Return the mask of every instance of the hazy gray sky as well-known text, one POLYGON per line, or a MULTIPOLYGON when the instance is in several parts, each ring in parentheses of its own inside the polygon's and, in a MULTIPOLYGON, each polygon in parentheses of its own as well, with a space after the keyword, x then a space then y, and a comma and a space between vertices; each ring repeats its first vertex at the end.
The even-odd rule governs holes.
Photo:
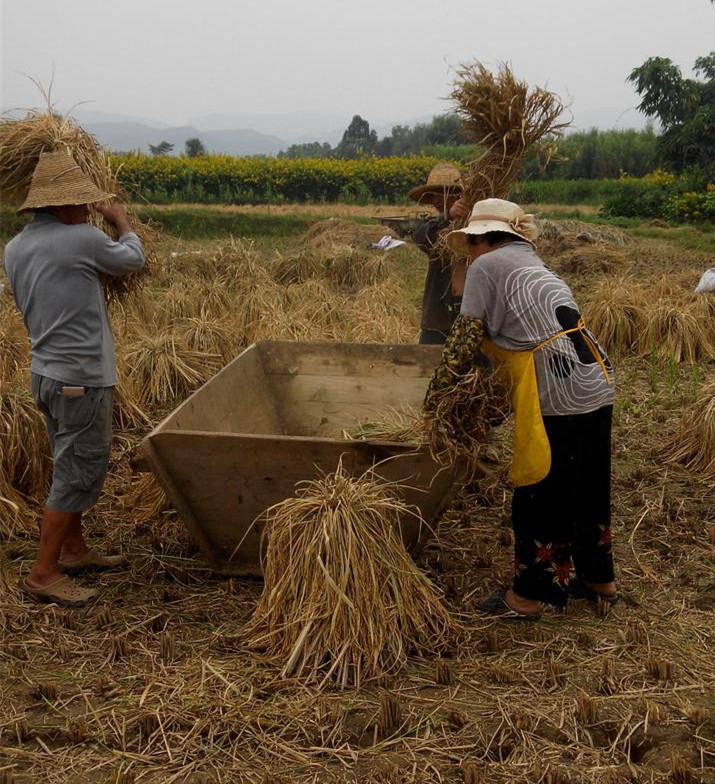
POLYGON ((62 107, 88 100, 92 110, 153 118, 171 124, 182 124, 197 116, 230 112, 249 114, 307 111, 341 115, 359 113, 372 122, 405 120, 447 110, 446 97, 456 64, 477 58, 489 64, 509 60, 518 76, 536 84, 546 84, 571 103, 576 126, 625 127, 643 124, 633 108, 637 99, 625 79, 631 68, 653 55, 669 56, 688 73, 696 57, 715 48, 715 7, 707 0, 437 0, 310 0, 306 3, 284 0, 104 0, 2 0, 2 107, 37 106, 37 91, 22 74, 30 74, 47 84, 54 68, 53 102, 62 107))

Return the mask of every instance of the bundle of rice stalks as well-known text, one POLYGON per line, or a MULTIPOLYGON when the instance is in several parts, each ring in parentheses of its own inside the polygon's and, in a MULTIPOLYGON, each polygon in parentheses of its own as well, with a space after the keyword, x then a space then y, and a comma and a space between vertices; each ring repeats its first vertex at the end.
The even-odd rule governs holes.
POLYGON ((236 340, 237 346, 246 346, 261 338, 278 337, 276 333, 282 330, 282 325, 287 319, 286 312, 289 306, 288 288, 275 283, 267 274, 261 273, 257 278, 244 280, 235 292, 235 302, 227 317, 236 340))
POLYGON ((322 261, 314 250, 308 250, 304 249, 294 254, 285 256, 279 255, 273 271, 273 277, 276 282, 282 285, 290 285, 300 283, 320 277, 324 270, 322 261))
POLYGON ((3 308, 0 312, 0 381, 9 380, 17 375, 19 371, 29 365, 29 341, 26 329, 18 313, 15 308, 3 308))
POLYGON ((142 404, 173 402, 193 391, 212 376, 220 367, 220 356, 213 354, 207 354, 189 349, 184 339, 171 332, 156 334, 146 332, 137 334, 134 340, 127 348, 124 354, 123 363, 130 371, 142 404))
POLYGON ((151 427, 152 423, 150 418, 140 405, 140 396, 133 378, 127 371, 121 371, 119 375, 119 382, 115 388, 113 412, 113 428, 118 431, 144 431, 151 427))
POLYGON ((704 359, 710 358, 713 354, 713 346, 710 339, 711 325, 701 317, 693 305, 683 306, 660 300, 647 309, 645 330, 642 336, 641 349, 643 353, 655 352, 658 357, 665 360, 671 359, 678 363, 686 361, 692 364, 704 359))
POLYGON ((350 341, 356 342, 399 343, 414 343, 419 332, 418 309, 406 307, 405 303, 409 296, 401 282, 391 277, 381 283, 363 288, 351 301, 350 328, 350 341))
POLYGON ((328 251, 324 262, 326 279, 335 285, 353 292, 381 282, 387 278, 388 270, 382 252, 365 252, 359 251, 347 245, 332 245, 328 251))
POLYGON ((199 315, 185 320, 180 326, 180 332, 191 350, 208 354, 215 354, 221 357, 224 363, 230 361, 235 356, 237 345, 236 336, 226 319, 211 318, 203 306, 199 315))
POLYGON ((123 499, 126 509, 130 511, 132 521, 136 524, 145 524, 155 522, 166 512, 172 509, 171 504, 160 485, 152 474, 142 474, 137 481, 133 483, 123 499))
POLYGON ((391 235, 391 231, 376 223, 367 224, 335 218, 330 218, 315 223, 303 235, 301 242, 306 245, 313 247, 330 246, 334 244, 342 244, 365 249, 386 235, 391 235))
MULTIPOLYGON (((101 190, 115 194, 121 202, 127 201, 113 173, 108 159, 95 138, 89 134, 73 119, 56 114, 50 105, 46 112, 31 111, 24 118, 0 117, 0 192, 5 203, 10 202, 21 203, 27 194, 33 173, 41 153, 65 149, 70 152, 79 166, 101 190)), ((152 244, 156 236, 154 230, 141 223, 127 206, 134 231, 141 237, 146 251, 146 264, 143 270, 123 277, 108 277, 104 279, 105 292, 109 299, 123 298, 138 287, 149 272, 155 259, 152 244)), ((91 209, 91 222, 111 236, 117 237, 114 227, 108 225, 96 210, 91 209)))
POLYGON ((322 479, 302 483, 294 496, 267 510, 263 534, 265 538, 264 590, 247 629, 251 644, 266 649, 267 655, 281 664, 283 676, 294 676, 325 685, 332 682, 343 689, 400 669, 411 652, 432 653, 442 649, 454 625, 434 586, 417 568, 404 547, 400 534, 400 518, 416 513, 398 499, 392 488, 369 474, 352 478, 340 464, 336 472, 322 479))
POLYGON ((375 284, 385 280, 388 274, 388 269, 383 256, 378 253, 359 250, 347 244, 333 243, 317 249, 304 249, 293 255, 280 258, 273 272, 274 280, 283 285, 302 283, 314 279, 324 279, 339 288, 356 291, 366 286, 375 284))
POLYGON ((539 219, 537 223, 539 228, 539 244, 540 250, 544 244, 556 252, 578 244, 591 243, 596 244, 601 247, 609 247, 622 248, 632 243, 632 239, 625 230, 601 224, 594 224, 583 221, 567 219, 558 221, 547 219, 539 219))
POLYGON ((51 467, 50 453, 44 420, 25 385, 16 386, 0 382, 0 497, 3 501, 0 511, 0 537, 9 537, 19 529, 30 530, 33 524, 32 514, 27 507, 27 499, 42 500, 47 491, 51 467))
POLYGON ((350 306, 347 298, 332 290, 321 280, 310 280, 304 283, 284 288, 286 299, 280 298, 267 305, 260 322, 260 337, 264 338, 305 340, 310 339, 328 339, 337 340, 345 338, 345 325, 350 306))
POLYGON ((467 373, 455 377, 454 384, 430 393, 425 403, 424 416, 424 429, 433 459, 442 464, 449 465, 462 458, 469 467, 473 467, 485 448, 491 429, 505 420, 510 415, 509 388, 499 373, 475 367, 467 373))
POLYGON ((581 312, 586 324, 606 350, 615 354, 622 354, 635 348, 642 335, 646 322, 646 297, 642 288, 638 286, 632 278, 621 277, 607 280, 595 291, 592 299, 586 303, 581 312))
POLYGON ((412 407, 406 406, 400 409, 390 407, 384 411, 378 420, 359 423, 353 429, 343 431, 343 436, 348 440, 381 441, 407 443, 419 445, 426 443, 422 414, 412 407))
POLYGON ((695 404, 691 407, 684 410, 681 424, 672 442, 667 448, 666 457, 669 461, 684 464, 687 469, 697 473, 708 479, 715 479, 715 384, 711 384, 703 388, 695 404))
POLYGON ((461 119, 464 133, 485 150, 479 159, 470 165, 470 170, 464 181, 464 197, 470 205, 483 198, 506 198, 511 186, 516 179, 526 152, 546 139, 560 136, 569 123, 560 120, 564 108, 557 95, 542 88, 530 88, 526 82, 519 81, 507 65, 503 64, 495 74, 479 62, 463 66, 459 71, 450 97, 456 102, 456 110, 461 119))

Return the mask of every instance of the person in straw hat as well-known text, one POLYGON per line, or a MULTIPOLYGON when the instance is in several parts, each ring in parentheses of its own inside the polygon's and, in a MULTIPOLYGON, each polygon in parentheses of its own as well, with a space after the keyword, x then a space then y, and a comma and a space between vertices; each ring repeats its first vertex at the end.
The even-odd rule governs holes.
POLYGON ((43 513, 37 558, 22 585, 25 592, 37 598, 71 606, 80 606, 97 597, 97 591, 81 586, 71 576, 89 569, 106 569, 124 565, 124 557, 105 555, 87 545, 82 532, 82 513, 97 502, 108 467, 111 443, 113 393, 117 377, 113 339, 100 276, 123 276, 144 266, 144 250, 121 205, 109 202, 113 195, 99 190, 66 150, 42 153, 33 175, 29 192, 19 211, 34 211, 34 218, 6 247, 3 261, 8 280, 31 337, 31 387, 37 406, 45 417, 53 458, 52 483, 43 513), (116 242, 87 222, 91 203, 120 234, 116 242))
POLYGON ((468 217, 469 210, 465 202, 461 199, 462 185, 459 171, 451 164, 439 163, 430 171, 426 183, 411 190, 407 195, 419 204, 433 206, 439 211, 436 216, 425 219, 412 235, 412 240, 429 258, 422 303, 420 344, 443 344, 458 311, 458 304, 452 296, 450 259, 437 244, 441 232, 452 220, 468 217))
MULTIPOLYGON (((586 328, 568 285, 537 256, 534 243, 538 233, 534 218, 511 201, 488 199, 475 203, 467 227, 448 234, 447 243, 453 252, 469 259, 460 317, 449 337, 443 355, 442 368, 457 355, 472 367, 485 353, 511 386, 510 400, 514 416, 514 446, 510 476, 514 489, 512 501, 515 571, 512 585, 487 597, 478 606, 482 613, 531 620, 539 619, 544 603, 563 608, 569 597, 613 604, 617 600, 611 544, 610 503, 610 455, 614 373, 605 352, 586 328)), ((450 376, 437 369, 427 398, 439 383, 450 384, 450 376)))

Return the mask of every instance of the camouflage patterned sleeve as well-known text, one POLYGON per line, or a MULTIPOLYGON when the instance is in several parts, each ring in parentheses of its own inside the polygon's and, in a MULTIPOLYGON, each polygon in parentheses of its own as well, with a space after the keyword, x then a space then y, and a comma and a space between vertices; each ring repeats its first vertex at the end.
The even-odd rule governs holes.
POLYGON ((477 366, 483 366, 483 355, 481 347, 485 332, 482 320, 477 318, 460 315, 455 321, 446 340, 442 353, 441 359, 434 373, 429 385, 425 400, 424 407, 427 412, 432 408, 431 399, 434 393, 438 392, 451 385, 461 377, 467 374, 477 366))

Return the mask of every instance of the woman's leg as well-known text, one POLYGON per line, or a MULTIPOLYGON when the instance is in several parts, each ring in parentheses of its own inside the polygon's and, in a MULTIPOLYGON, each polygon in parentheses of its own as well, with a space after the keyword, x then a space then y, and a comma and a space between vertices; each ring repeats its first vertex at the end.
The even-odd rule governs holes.
POLYGON ((611 443, 612 407, 608 406, 588 414, 588 446, 583 459, 583 469, 578 481, 580 495, 588 501, 581 505, 576 524, 573 554, 574 566, 580 580, 601 593, 615 595, 614 574, 611 539, 611 443))
POLYGON ((584 415, 543 417, 551 449, 551 469, 547 477, 539 483, 514 489, 512 501, 512 522, 515 540, 515 571, 512 590, 517 597, 544 602, 557 606, 565 606, 567 601, 567 587, 574 574, 571 556, 578 514, 587 500, 578 497, 577 480, 580 475, 584 452, 588 447, 585 438, 584 415))

